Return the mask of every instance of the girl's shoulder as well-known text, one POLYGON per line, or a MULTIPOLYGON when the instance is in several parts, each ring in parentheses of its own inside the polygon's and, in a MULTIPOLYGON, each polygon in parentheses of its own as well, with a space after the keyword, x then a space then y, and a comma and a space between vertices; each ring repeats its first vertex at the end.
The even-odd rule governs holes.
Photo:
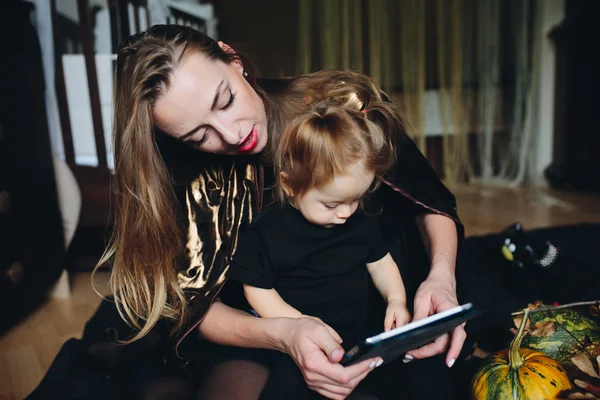
POLYGON ((273 227, 278 225, 286 214, 283 207, 278 203, 274 203, 269 205, 262 209, 252 223, 252 224, 256 229, 269 231, 273 227))

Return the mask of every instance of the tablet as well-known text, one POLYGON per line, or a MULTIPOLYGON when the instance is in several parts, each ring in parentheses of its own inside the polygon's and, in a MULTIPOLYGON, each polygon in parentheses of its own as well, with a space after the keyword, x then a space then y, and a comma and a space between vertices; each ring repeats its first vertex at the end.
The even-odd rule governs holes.
POLYGON ((434 341, 439 337, 465 322, 480 314, 471 303, 467 303, 391 330, 368 338, 354 346, 345 354, 340 363, 345 366, 353 364, 372 357, 381 357, 386 364, 404 356, 409 351, 434 341))

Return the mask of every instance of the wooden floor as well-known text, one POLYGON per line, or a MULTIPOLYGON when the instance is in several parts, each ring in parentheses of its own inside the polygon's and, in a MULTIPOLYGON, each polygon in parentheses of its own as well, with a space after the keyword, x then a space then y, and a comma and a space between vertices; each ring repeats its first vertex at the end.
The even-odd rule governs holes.
POLYGON ((558 192, 549 190, 508 189, 504 188, 473 186, 462 186, 451 188, 457 199, 459 215, 465 226, 467 236, 480 235, 500 231, 512 223, 518 221, 522 223, 525 230, 536 228, 575 224, 585 222, 593 222, 600 223, 600 195, 594 195, 558 192))
MULTIPOLYGON (((41 379, 64 341, 71 337, 80 337, 85 323, 95 310, 100 299, 90 286, 90 273, 81 272, 72 278, 72 297, 66 300, 53 299, 48 301, 19 325, 0 338, 0 400, 22 399, 34 389, 41 379)), ((590 222, 600 223, 600 196, 562 193, 536 190, 471 187, 454 187, 458 203, 459 214, 465 225, 468 236, 497 232, 513 222, 520 221, 526 229, 590 222)), ((107 278, 106 274, 100 276, 100 287, 105 285, 107 278)))

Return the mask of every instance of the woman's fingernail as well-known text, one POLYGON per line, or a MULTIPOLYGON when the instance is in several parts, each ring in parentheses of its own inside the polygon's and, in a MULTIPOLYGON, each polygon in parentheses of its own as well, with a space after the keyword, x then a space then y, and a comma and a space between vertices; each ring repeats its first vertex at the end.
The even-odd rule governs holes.
POLYGON ((336 350, 332 351, 331 356, 332 358, 336 358, 337 354, 341 351, 338 349, 334 349, 336 350))
POLYGON ((455 359, 451 359, 448 363, 448 367, 451 368, 455 363, 455 359))
POLYGON ((375 367, 376 363, 374 360, 369 366, 369 369, 373 369, 375 367))
POLYGON ((379 359, 381 360, 377 361, 376 366, 377 367, 381 366, 383 363, 384 362, 383 359, 379 359))
POLYGON ((406 354, 403 359, 403 363, 407 364, 408 363, 412 361, 413 359, 414 361, 414 357, 408 354, 406 354))

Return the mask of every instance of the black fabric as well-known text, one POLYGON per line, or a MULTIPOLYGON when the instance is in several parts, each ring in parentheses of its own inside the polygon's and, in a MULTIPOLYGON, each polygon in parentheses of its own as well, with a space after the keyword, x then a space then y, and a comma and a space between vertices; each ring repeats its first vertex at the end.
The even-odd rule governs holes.
POLYGON ((264 210, 240 237, 237 251, 228 272, 228 279, 264 289, 275 289, 284 301, 304 314, 320 318, 340 334, 346 343, 354 343, 363 332, 369 310, 369 281, 366 264, 380 260, 388 253, 388 248, 381 234, 377 219, 366 215, 360 209, 343 224, 328 228, 308 222, 298 210, 290 206, 273 205, 264 210))
POLYGON ((50 141, 47 124, 45 104, 45 86, 41 53, 37 34, 31 23, 32 3, 16 0, 5 0, 0 2, 0 47, 2 51, 2 61, 0 65, 0 155, 0 197, 5 206, 0 209, 0 316, 0 333, 11 327, 45 300, 47 291, 58 278, 65 266, 65 249, 63 239, 63 228, 56 189, 50 141))
POLYGON ((398 152, 398 160, 395 166, 386 173, 384 177, 389 184, 381 186, 380 195, 384 197, 387 207, 383 208, 384 215, 383 219, 389 221, 392 225, 398 222, 385 217, 387 213, 391 212, 396 214, 400 213, 414 224, 414 217, 424 213, 441 213, 456 221, 459 249, 464 239, 464 227, 458 216, 456 199, 439 178, 436 172, 412 139, 405 136, 401 142, 398 152), (398 204, 403 204, 402 208, 398 204))
POLYGON ((254 400, 260 397, 270 373, 269 369, 259 364, 248 361, 236 359, 222 363, 216 366, 207 374, 202 377, 202 381, 201 388, 195 399, 210 400, 220 400, 224 399, 231 400, 254 400))
POLYGON ((188 378, 186 365, 174 360, 167 345, 168 334, 168 325, 161 322, 145 337, 129 345, 125 345, 120 342, 132 336, 133 330, 122 321, 113 302, 109 300, 103 300, 94 314, 86 324, 81 339, 71 339, 64 344, 54 360, 45 376, 36 389, 26 398, 32 400, 53 398, 60 399, 146 399, 149 388, 159 381, 172 383, 179 382, 178 391, 183 392, 188 389, 186 385, 197 386, 197 382, 191 382, 188 378))
POLYGON ((491 352, 506 346, 511 337, 508 330, 512 325, 510 313, 523 308, 530 302, 541 300, 547 304, 592 300, 597 299, 600 292, 600 259, 597 248, 600 235, 600 224, 580 224, 574 225, 524 231, 524 240, 533 246, 548 241, 559 249, 557 261, 548 269, 536 268, 531 265, 520 268, 514 266, 503 257, 501 249, 506 235, 500 233, 470 238, 466 241, 459 260, 457 274, 462 283, 463 295, 483 312, 482 316, 469 322, 467 326, 467 331, 473 341, 491 352))

